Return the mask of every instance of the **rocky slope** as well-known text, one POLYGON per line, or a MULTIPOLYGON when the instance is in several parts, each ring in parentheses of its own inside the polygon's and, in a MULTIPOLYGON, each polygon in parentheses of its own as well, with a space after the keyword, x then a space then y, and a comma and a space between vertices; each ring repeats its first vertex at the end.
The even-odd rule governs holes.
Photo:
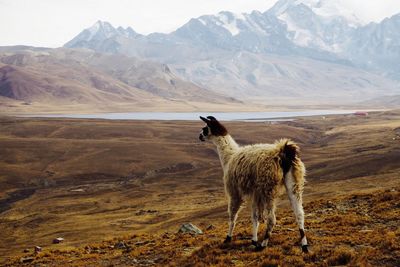
POLYGON ((129 35, 105 22, 99 22, 84 31, 64 46, 69 47, 83 47, 106 53, 118 53, 168 64, 182 76, 204 87, 232 96, 239 96, 247 101, 256 98, 266 103, 271 96, 285 98, 282 102, 293 101, 311 101, 322 103, 338 102, 342 103, 362 101, 386 95, 398 94, 400 87, 398 80, 400 53, 398 44, 400 40, 397 29, 399 16, 394 16, 379 23, 364 24, 356 16, 333 1, 319 0, 280 0, 270 9, 264 12, 254 11, 250 13, 236 14, 226 11, 213 15, 205 15, 192 19, 175 31, 168 34, 155 33, 147 35, 133 34, 129 35), (276 91, 282 95, 277 96, 276 91))

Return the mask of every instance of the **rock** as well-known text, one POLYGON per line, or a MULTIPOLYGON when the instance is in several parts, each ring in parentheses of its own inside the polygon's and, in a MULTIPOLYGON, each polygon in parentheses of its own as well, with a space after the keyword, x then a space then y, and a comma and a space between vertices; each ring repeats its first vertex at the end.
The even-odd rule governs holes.
POLYGON ((42 250, 43 249, 39 246, 35 246, 34 249, 35 253, 41 252, 42 250))
POLYGON ((69 191, 74 192, 85 192, 85 190, 81 188, 77 188, 79 189, 72 189, 69 191))
POLYGON ((64 238, 60 237, 58 237, 53 240, 53 244, 57 244, 60 243, 64 241, 64 238))
POLYGON ((363 229, 358 232, 364 233, 373 232, 373 230, 369 229, 363 229))
POLYGON ((328 201, 326 206, 329 208, 330 208, 334 209, 336 206, 332 201, 328 201))
POLYGON ((203 231, 196 226, 191 223, 186 223, 182 225, 179 230, 178 233, 188 233, 196 235, 199 234, 203 234, 203 231))
POLYGON ((128 252, 132 251, 132 250, 131 246, 130 246, 124 242, 122 241, 117 242, 114 246, 114 249, 120 249, 124 251, 124 252, 128 252))
POLYGON ((124 242, 121 241, 117 243, 114 245, 114 248, 121 249, 125 248, 126 246, 124 242))
POLYGON ((24 257, 20 258, 20 260, 21 263, 25 263, 32 262, 34 259, 34 257, 24 257))
POLYGON ((210 230, 215 229, 215 226, 211 224, 207 226, 206 229, 206 230, 210 230))

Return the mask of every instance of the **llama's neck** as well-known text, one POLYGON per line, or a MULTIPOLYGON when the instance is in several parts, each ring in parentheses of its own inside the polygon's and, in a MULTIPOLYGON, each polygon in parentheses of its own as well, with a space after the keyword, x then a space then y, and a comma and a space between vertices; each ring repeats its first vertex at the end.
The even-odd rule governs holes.
POLYGON ((213 142, 217 147, 218 152, 222 167, 224 171, 225 172, 228 163, 231 157, 234 153, 239 147, 238 145, 232 137, 229 134, 225 136, 220 136, 213 139, 213 142))

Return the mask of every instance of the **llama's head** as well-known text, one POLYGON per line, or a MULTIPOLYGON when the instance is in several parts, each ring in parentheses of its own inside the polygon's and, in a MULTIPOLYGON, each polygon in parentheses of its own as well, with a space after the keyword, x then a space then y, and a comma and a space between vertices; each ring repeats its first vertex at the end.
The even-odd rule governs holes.
POLYGON ((208 116, 207 118, 200 116, 200 119, 204 121, 206 123, 205 127, 203 127, 201 132, 200 133, 199 138, 201 141, 205 141, 207 139, 211 139, 215 137, 228 135, 228 133, 225 127, 219 122, 218 122, 216 118, 212 116, 208 116))

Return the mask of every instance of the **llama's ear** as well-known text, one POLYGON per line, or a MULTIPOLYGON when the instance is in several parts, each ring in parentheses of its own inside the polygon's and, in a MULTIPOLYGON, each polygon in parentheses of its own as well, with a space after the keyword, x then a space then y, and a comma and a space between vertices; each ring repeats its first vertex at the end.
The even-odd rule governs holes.
POLYGON ((211 121, 217 121, 217 119, 216 118, 212 116, 210 116, 206 117, 211 121))
POLYGON ((206 123, 208 124, 209 122, 207 119, 201 116, 200 115, 200 119, 206 123))

